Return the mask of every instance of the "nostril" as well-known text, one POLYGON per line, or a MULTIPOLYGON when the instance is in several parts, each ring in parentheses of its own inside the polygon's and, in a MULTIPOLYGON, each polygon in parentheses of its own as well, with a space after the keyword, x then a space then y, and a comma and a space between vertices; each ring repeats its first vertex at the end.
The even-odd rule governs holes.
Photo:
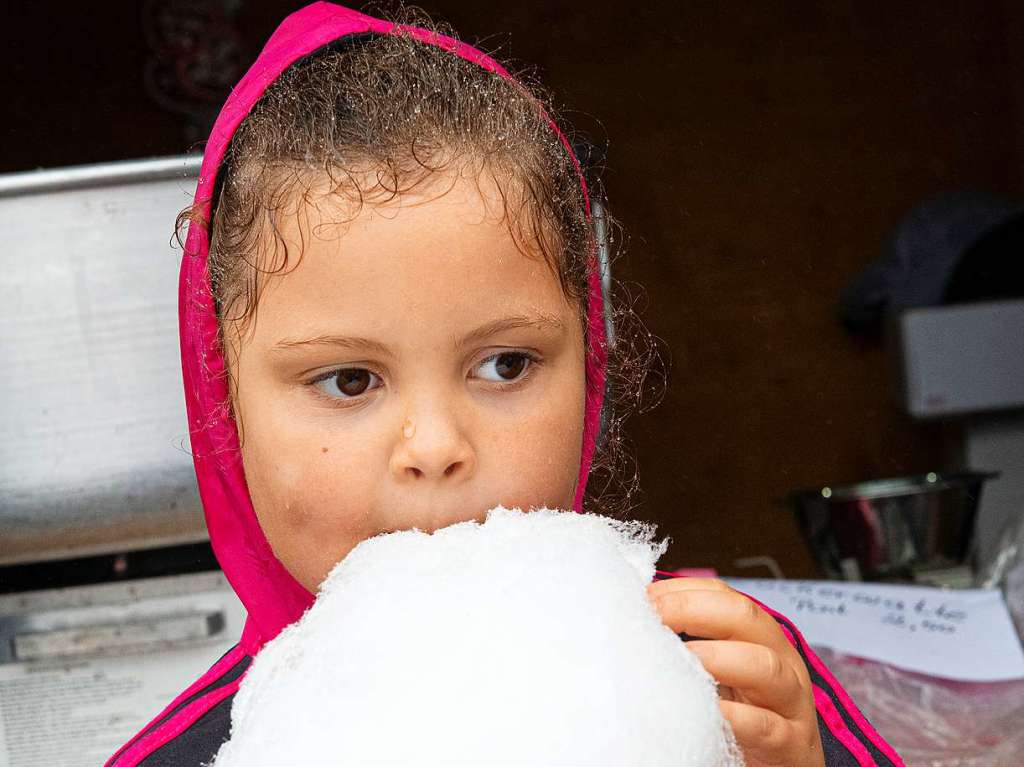
POLYGON ((461 462, 455 462, 448 467, 444 472, 446 476, 450 476, 461 464, 461 462))
POLYGON ((412 474, 413 477, 416 478, 420 477, 422 475, 422 471, 415 467, 407 467, 407 471, 412 474))

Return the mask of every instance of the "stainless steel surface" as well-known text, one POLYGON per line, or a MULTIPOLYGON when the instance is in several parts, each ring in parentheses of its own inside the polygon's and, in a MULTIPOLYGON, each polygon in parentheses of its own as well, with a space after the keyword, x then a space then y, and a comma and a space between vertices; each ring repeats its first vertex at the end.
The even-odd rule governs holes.
POLYGON ((975 517, 983 482, 999 475, 995 473, 966 472, 955 474, 929 474, 872 481, 851 485, 814 488, 794 491, 787 498, 810 549, 829 577, 839 579, 863 578, 912 580, 915 571, 960 565, 968 559, 975 517))
POLYGON ((57 628, 30 627, 25 631, 12 636, 11 645, 13 660, 23 662, 69 660, 128 652, 152 652, 209 638, 223 629, 225 621, 223 612, 176 614, 146 616, 125 623, 109 623, 57 628))
POLYGON ((0 352, 4 364, 0 393, 0 564, 202 540, 206 536, 190 457, 178 346, 177 301, 180 249, 170 246, 176 214, 191 202, 198 158, 184 156, 0 176, 0 227, 6 243, 0 258, 0 352))
POLYGON ((201 155, 182 155, 176 156, 122 161, 30 171, 0 175, 0 197, 12 196, 53 191, 64 192, 81 188, 94 188, 128 183, 133 184, 198 176, 202 160, 201 155))
POLYGON ((0 663, 37 662, 150 653, 182 646, 214 641, 237 641, 237 635, 226 634, 227 622, 236 623, 241 606, 222 573, 211 572, 81 586, 0 596, 0 663))

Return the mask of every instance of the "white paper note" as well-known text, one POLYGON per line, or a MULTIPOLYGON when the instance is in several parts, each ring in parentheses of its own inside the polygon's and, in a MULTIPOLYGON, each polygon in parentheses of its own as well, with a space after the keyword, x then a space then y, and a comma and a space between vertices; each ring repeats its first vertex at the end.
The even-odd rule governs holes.
POLYGON ((725 578, 731 586, 755 598, 791 620, 811 645, 826 647, 848 654, 884 662, 901 668, 940 677, 968 681, 999 681, 1024 678, 1024 654, 1001 593, 995 589, 946 590, 932 587, 826 581, 773 580, 725 578))

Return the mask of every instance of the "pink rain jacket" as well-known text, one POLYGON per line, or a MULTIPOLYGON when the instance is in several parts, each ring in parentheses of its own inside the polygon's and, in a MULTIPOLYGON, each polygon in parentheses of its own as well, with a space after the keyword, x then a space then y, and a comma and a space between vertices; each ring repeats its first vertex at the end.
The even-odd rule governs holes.
MULTIPOLYGON (((226 576, 247 610, 248 617, 238 644, 226 653, 107 761, 107 767, 157 766, 194 767, 209 762, 230 732, 231 702, 255 654, 287 625, 297 620, 313 602, 313 595, 299 584, 274 555, 255 517, 244 476, 235 424, 223 404, 227 398, 223 359, 217 340, 217 321, 207 273, 208 231, 195 223, 189 229, 180 273, 179 294, 180 341, 187 411, 197 479, 213 549, 226 576)), ((218 171, 235 130, 269 85, 294 61, 352 35, 386 34, 394 30, 393 24, 332 3, 316 2, 292 14, 283 21, 224 104, 207 143, 195 197, 207 221, 218 171)), ((788 619, 774 615, 804 659, 812 676, 821 734, 829 767, 884 767, 903 764, 890 746, 878 736, 788 619)), ((579 512, 596 442, 604 387, 606 344, 601 288, 597 268, 590 275, 586 406, 581 466, 574 507, 579 512)), ((418 29, 411 30, 422 42, 438 46, 507 78, 512 76, 496 62, 471 46, 418 29)), ((551 125, 580 169, 569 143, 552 121, 551 125)), ((579 178, 586 198, 586 185, 582 171, 579 178)))

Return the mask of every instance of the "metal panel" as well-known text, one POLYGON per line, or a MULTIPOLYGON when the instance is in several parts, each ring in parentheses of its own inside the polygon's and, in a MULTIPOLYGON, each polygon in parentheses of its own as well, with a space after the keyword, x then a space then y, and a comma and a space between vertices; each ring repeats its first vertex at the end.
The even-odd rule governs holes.
POLYGON ((189 447, 178 344, 177 287, 181 250, 171 246, 175 215, 191 201, 200 158, 183 156, 0 176, 0 224, 4 245, 0 260, 0 353, 4 364, 0 383, 0 562, 6 563, 200 540, 205 536, 189 447))

